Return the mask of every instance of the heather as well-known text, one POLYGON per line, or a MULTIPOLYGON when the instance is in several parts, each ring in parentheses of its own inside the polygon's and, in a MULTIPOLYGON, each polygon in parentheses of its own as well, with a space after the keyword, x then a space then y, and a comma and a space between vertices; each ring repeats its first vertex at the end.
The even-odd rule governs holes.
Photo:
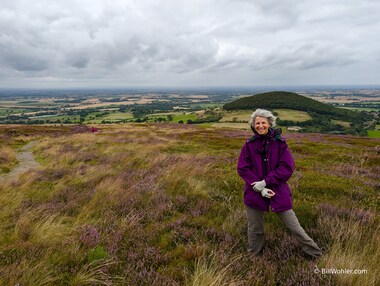
POLYGON ((293 191, 294 209, 302 225, 324 250, 325 255, 315 262, 307 258, 276 216, 270 212, 266 217, 266 243, 262 257, 252 257, 246 253, 246 222, 242 196, 243 183, 236 173, 236 161, 244 141, 251 136, 250 132, 175 124, 129 124, 125 125, 102 125, 99 132, 91 133, 84 127, 67 126, 63 127, 29 126, 0 127, 3 152, 10 154, 27 142, 36 141, 32 151, 41 166, 21 175, 19 179, 3 182, 0 186, 0 280, 5 285, 139 285, 375 285, 379 272, 377 265, 380 257, 379 228, 379 140, 352 136, 312 134, 284 134, 295 158, 297 168, 289 183, 293 191), (316 266, 324 268, 368 269, 366 275, 325 275, 313 273, 316 266))

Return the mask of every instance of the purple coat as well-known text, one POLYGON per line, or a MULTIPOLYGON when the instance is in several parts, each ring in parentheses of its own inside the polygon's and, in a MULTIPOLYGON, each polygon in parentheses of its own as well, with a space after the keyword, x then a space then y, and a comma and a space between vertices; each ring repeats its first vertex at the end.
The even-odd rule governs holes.
POLYGON ((263 211, 269 211, 269 204, 273 212, 280 212, 292 209, 292 197, 290 189, 287 183, 294 170, 294 160, 285 140, 276 134, 271 128, 266 136, 261 136, 256 134, 245 143, 241 151, 238 162, 237 170, 240 177, 245 181, 244 198, 244 202, 246 206, 263 211), (276 194, 270 199, 262 197, 260 192, 253 191, 251 183, 263 180, 264 178, 268 188, 273 190, 276 194), (268 161, 266 170, 264 168, 262 154, 266 143, 267 145, 266 152, 268 161), (265 170, 268 175, 264 175, 265 170))

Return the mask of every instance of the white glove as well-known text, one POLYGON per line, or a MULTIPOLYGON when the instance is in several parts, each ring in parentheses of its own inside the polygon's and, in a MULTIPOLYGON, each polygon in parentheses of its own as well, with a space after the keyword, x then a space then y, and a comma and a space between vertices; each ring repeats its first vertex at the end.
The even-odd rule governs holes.
POLYGON ((265 188, 266 184, 265 180, 261 180, 263 181, 260 181, 252 183, 253 187, 254 190, 258 192, 260 192, 265 188))
POLYGON ((261 194, 263 197, 270 198, 274 196, 275 194, 273 191, 267 188, 264 188, 261 192, 261 194))

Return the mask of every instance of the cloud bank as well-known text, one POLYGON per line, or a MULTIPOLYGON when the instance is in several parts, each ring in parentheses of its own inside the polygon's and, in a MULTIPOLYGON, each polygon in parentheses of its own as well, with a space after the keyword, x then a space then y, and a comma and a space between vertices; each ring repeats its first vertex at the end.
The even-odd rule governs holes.
POLYGON ((231 86, 329 84, 379 84, 380 56, 380 2, 375 0, 350 1, 338 0, 333 1, 269 0, 195 0, 191 1, 119 0, 61 0, 52 1, 0 0, 0 86, 37 86, 41 87, 90 86, 187 86, 227 85, 231 86))

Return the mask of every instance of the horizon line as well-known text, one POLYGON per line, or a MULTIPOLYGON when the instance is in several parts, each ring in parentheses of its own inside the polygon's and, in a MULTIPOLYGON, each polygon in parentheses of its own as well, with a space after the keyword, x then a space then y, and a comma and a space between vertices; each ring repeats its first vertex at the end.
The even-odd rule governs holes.
POLYGON ((380 84, 319 84, 314 85, 274 85, 240 86, 225 86, 221 85, 209 86, 114 86, 92 87, 93 86, 77 87, 72 86, 66 87, 4 87, 0 87, 0 90, 132 90, 148 90, 146 89, 153 90, 151 89, 163 90, 167 89, 174 90, 194 90, 205 89, 209 90, 216 89, 255 89, 270 88, 274 89, 279 88, 380 88, 380 84))

